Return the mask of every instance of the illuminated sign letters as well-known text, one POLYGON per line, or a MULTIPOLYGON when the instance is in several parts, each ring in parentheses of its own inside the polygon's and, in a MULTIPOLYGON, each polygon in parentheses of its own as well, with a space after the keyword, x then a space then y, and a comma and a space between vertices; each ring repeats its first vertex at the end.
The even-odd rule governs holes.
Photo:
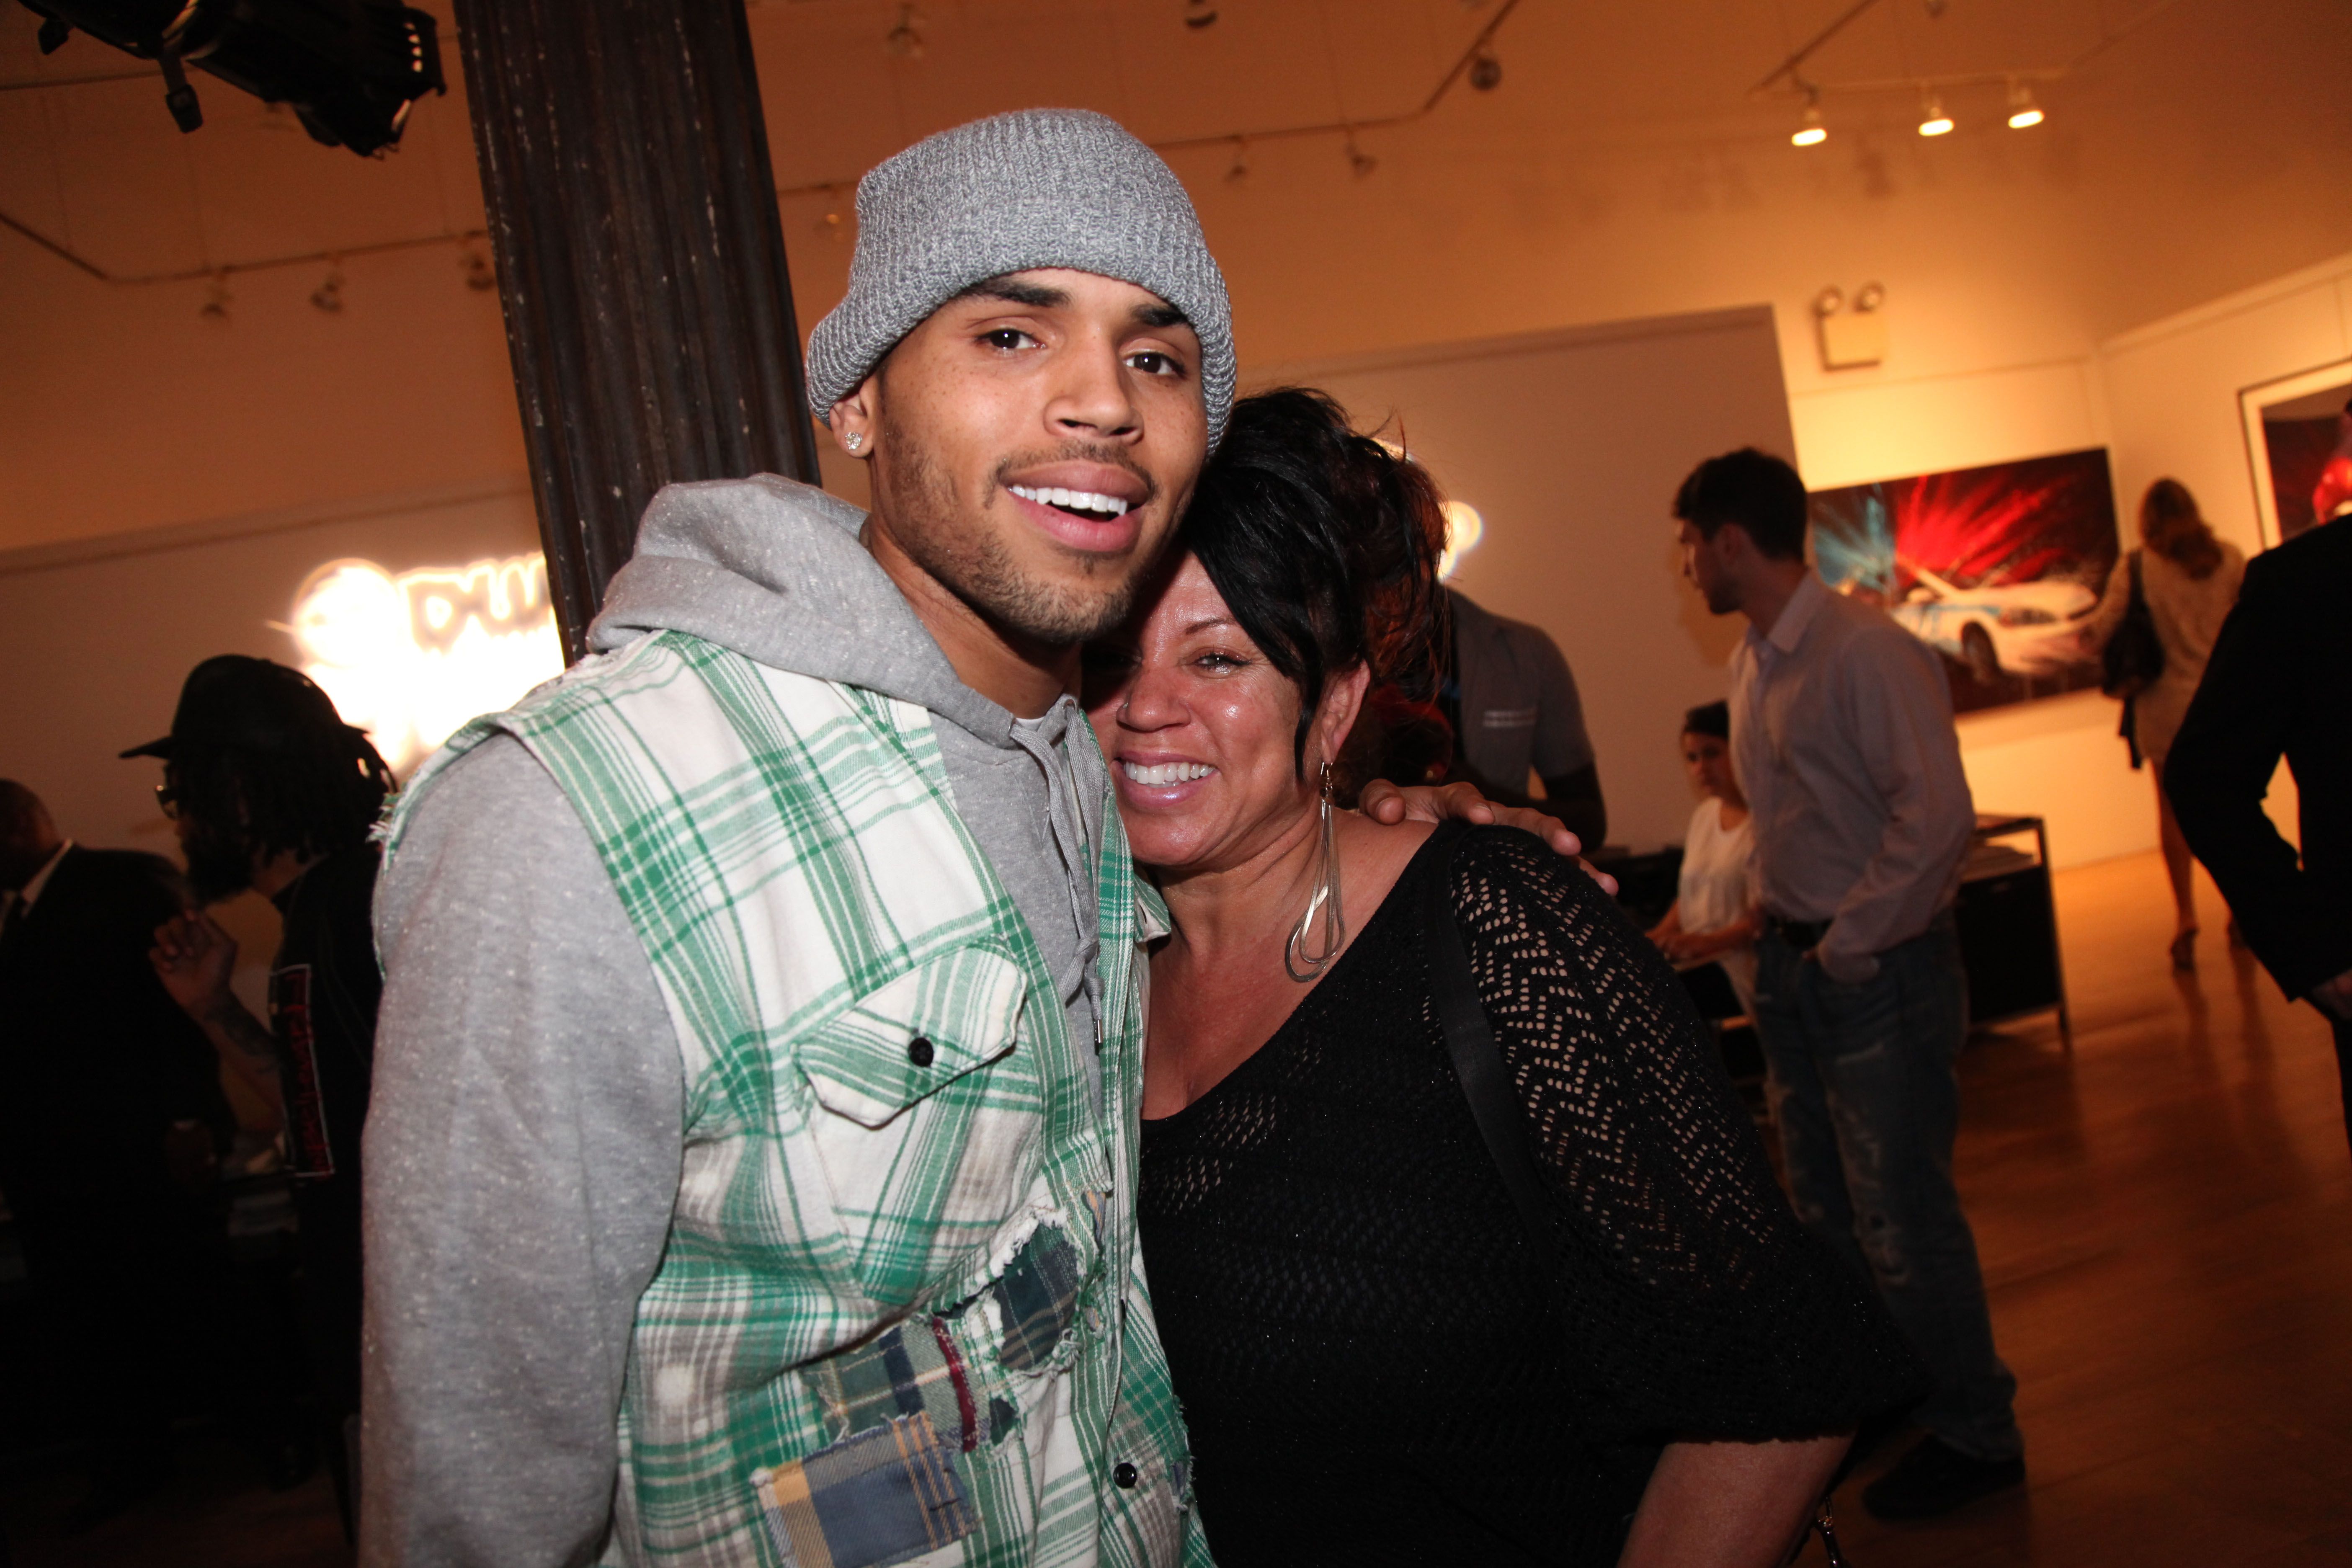
POLYGON ((404 772, 476 714, 501 710, 562 669, 563 658, 550 601, 543 556, 533 554, 394 574, 370 561, 346 559, 319 567, 301 586, 288 629, 300 651, 304 671, 328 692, 346 721, 366 729, 392 768, 404 772))

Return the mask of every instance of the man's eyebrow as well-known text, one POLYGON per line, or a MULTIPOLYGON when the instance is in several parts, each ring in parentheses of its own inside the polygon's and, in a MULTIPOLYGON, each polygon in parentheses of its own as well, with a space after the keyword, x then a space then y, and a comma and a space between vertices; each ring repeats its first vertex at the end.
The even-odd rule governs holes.
POLYGON ((1056 309, 1067 306, 1071 301, 1067 291, 1059 289, 1026 282, 1009 277, 999 277, 981 280, 961 290, 954 298, 995 300, 1036 309, 1056 309))
POLYGON ((1154 329, 1162 329, 1181 325, 1191 326, 1189 320, 1181 309, 1164 302, 1156 302, 1151 304, 1138 306, 1133 314, 1133 319, 1138 325, 1154 329))

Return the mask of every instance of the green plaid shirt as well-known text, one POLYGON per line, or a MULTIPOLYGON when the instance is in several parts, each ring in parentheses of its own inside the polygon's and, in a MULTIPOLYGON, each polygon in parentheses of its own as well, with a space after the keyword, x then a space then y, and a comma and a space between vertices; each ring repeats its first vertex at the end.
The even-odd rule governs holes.
POLYGON ((515 735, 548 770, 579 813, 651 962, 685 1060, 684 1168, 663 1263, 638 1304, 620 1421, 621 1473, 609 1562, 863 1568, 874 1563, 1204 1565, 1209 1558, 1190 1498, 1185 1438, 1147 1299, 1133 1217, 1141 1075, 1140 922, 1160 912, 1134 876, 1115 805, 1106 801, 1099 866, 1102 1110, 1032 933, 953 807, 929 715, 919 706, 766 667, 688 635, 666 631, 583 663, 509 711, 474 721, 416 775, 389 825, 387 856, 439 770, 494 732, 515 735))

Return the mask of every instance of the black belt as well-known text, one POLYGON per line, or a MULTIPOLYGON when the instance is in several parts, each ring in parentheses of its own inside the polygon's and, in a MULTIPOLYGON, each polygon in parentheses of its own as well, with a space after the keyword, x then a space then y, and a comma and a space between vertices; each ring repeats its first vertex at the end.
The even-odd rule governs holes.
POLYGON ((1765 927, 1797 952, 1806 952, 1816 947, 1830 928, 1832 921, 1809 921, 1790 920, 1767 913, 1764 917, 1765 927))

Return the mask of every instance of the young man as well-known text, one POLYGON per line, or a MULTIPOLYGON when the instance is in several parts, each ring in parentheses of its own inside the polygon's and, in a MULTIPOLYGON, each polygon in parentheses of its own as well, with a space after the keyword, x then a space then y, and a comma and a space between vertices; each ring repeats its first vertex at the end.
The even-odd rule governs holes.
POLYGON ((1795 1207, 1870 1274, 1936 1379, 1934 1393, 1915 1415, 1929 1435, 1864 1495, 1881 1518, 1925 1518, 2023 1479, 2022 1443, 2011 1408, 2015 1381, 1996 1354, 1975 1246, 1950 1173, 1959 1101, 1955 1068, 1966 1031, 1966 988, 1950 911, 1974 820, 1944 676, 1935 654, 1877 609, 1830 591, 1804 563, 1807 491, 1789 464, 1751 448, 1702 462, 1674 499, 1685 571, 1716 615, 1743 613, 1750 626, 1732 661, 1731 731, 1733 763, 1752 812, 1764 931, 1758 942, 1757 1022, 1795 1207))
POLYGON ((198 901, 211 905, 250 888, 274 902, 281 917, 281 940, 271 968, 268 1024, 255 1018, 231 990, 237 944, 200 909, 179 913, 155 930, 152 966, 168 992, 209 1038, 224 1062, 278 1089, 299 1226, 301 1345, 319 1420, 315 1444, 327 1457, 347 1535, 356 1528, 350 1458, 359 1408, 362 1302, 362 1131, 367 1111, 380 979, 369 924, 379 857, 368 836, 392 783, 391 773, 364 733, 342 721, 324 691, 298 670, 262 658, 226 654, 203 661, 187 676, 169 735, 121 754, 162 758, 166 769, 158 797, 176 829, 198 901))
POLYGON ((844 451, 872 466, 872 515, 778 478, 674 486, 657 497, 590 634, 600 652, 510 711, 470 725, 414 778, 390 826, 378 934, 387 974, 369 1163, 370 1333, 362 1560, 371 1563, 1058 1563, 1205 1562, 1181 1426, 1143 1287, 1132 1215, 1143 1023, 1137 957, 1157 907, 1134 879, 1101 757, 1072 692, 1079 641, 1117 623, 1181 511, 1230 408, 1235 373, 1225 291, 1181 185, 1154 153, 1098 114, 1037 110, 987 119, 919 142, 866 176, 848 295, 810 337, 810 400, 844 451))

